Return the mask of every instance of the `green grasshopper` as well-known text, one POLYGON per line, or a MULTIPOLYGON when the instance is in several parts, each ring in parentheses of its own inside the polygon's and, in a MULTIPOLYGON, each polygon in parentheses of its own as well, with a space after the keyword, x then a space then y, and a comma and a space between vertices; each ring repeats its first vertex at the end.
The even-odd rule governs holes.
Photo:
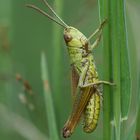
POLYGON ((48 14, 44 11, 34 5, 30 4, 27 4, 27 7, 32 8, 36 10, 58 24, 64 28, 64 39, 67 46, 68 52, 70 57, 72 73, 72 88, 73 86, 72 92, 74 96, 74 101, 72 111, 67 121, 64 126, 63 131, 63 137, 65 138, 70 137, 78 123, 83 114, 84 116, 84 125, 83 130, 88 133, 92 132, 96 128, 99 117, 101 97, 101 93, 99 89, 100 84, 114 85, 115 84, 105 81, 103 81, 99 80, 98 75, 95 64, 94 63, 94 59, 92 53, 93 49, 98 46, 99 43, 101 39, 102 31, 103 28, 106 21, 105 19, 96 30, 95 32, 91 34, 89 38, 85 38, 87 37, 77 29, 73 27, 66 24, 56 13, 48 3, 46 0, 42 0, 44 3, 51 11, 54 14, 56 18, 54 18, 48 14), (94 43, 92 44, 91 45, 90 41, 93 36, 97 35, 97 37, 94 43))

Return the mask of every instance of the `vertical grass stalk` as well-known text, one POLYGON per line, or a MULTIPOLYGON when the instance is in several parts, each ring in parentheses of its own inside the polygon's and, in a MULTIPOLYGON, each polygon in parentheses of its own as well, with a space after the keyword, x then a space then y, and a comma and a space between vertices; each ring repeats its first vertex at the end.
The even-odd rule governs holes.
MULTIPOLYGON (((61 61, 62 63, 62 56, 63 48, 61 44, 62 40, 62 36, 61 27, 60 27, 54 23, 53 24, 53 29, 52 46, 53 46, 52 51, 53 52, 52 55, 53 56, 52 59, 53 60, 52 67, 52 75, 53 87, 55 94, 57 91, 57 93, 61 93, 61 82, 57 79, 61 79, 62 77, 62 68, 63 70, 62 66, 61 61)), ((60 17, 61 17, 63 5, 63 0, 55 0, 54 3, 55 6, 55 10, 60 17)), ((56 93, 57 98, 61 97, 57 94, 56 93)))
POLYGON ((54 111, 54 107, 52 98, 52 94, 50 89, 49 80, 47 65, 45 58, 45 54, 43 52, 41 55, 41 62, 42 78, 44 86, 44 95, 46 107, 46 115, 48 119, 48 123, 49 135, 50 140, 59 140, 57 128, 56 121, 56 119, 54 111))
POLYGON ((120 54, 121 62, 120 60, 121 65, 120 69, 121 79, 121 104, 122 104, 121 106, 122 114, 121 116, 123 120, 128 118, 128 113, 130 108, 131 92, 131 82, 130 65, 130 59, 128 47, 128 42, 127 40, 128 38, 126 26, 126 15, 125 0, 123 1, 120 0, 119 5, 120 5, 120 9, 122 9, 123 10, 118 10, 118 12, 120 16, 120 23, 122 24, 119 24, 119 29, 121 30, 120 35, 121 33, 120 42, 120 54))
MULTIPOLYGON (((52 34, 53 32, 52 41, 52 80, 51 78, 52 82, 52 90, 55 95, 54 97, 53 95, 54 101, 57 103, 55 104, 56 112, 58 117, 59 118, 61 114, 60 115, 57 111, 60 110, 61 110, 62 104, 59 103, 60 100, 61 102, 62 95, 61 97, 60 93, 63 93, 62 86, 63 88, 62 82, 63 84, 62 80, 63 76, 63 65, 62 61, 63 55, 62 37, 63 37, 62 34, 62 28, 54 23, 53 22, 53 27, 52 34)), ((55 0, 54 3, 55 8, 54 8, 57 14, 61 17, 63 8, 63 0, 55 0)), ((60 121, 59 122, 58 126, 60 125, 62 120, 60 121)))
MULTIPOLYGON (((103 104, 103 139, 106 140, 111 140, 111 127, 110 123, 111 119, 111 108, 110 103, 111 105, 110 96, 112 94, 110 90, 110 87, 105 86, 104 88, 103 99, 104 97, 103 104)), ((110 30, 109 26, 109 22, 107 22, 106 26, 103 30, 103 59, 104 57, 103 62, 103 64, 105 68, 103 71, 103 79, 110 81, 112 79, 111 76, 111 49, 109 44, 110 44, 109 30, 110 30)), ((99 0, 98 2, 99 6, 100 20, 101 23, 104 19, 104 18, 108 18, 109 16, 109 2, 108 0, 102 1, 104 0, 99 0)))
MULTIPOLYGON (((128 111, 129 111, 130 97, 130 82, 131 84, 130 77, 129 59, 128 55, 127 36, 125 20, 125 11, 124 0, 111 0, 113 1, 105 0, 99 0, 100 13, 100 17, 102 21, 105 17, 106 18, 108 19, 108 27, 105 29, 103 41, 104 49, 103 54, 104 52, 104 61, 106 70, 104 70, 104 77, 108 79, 112 79, 111 75, 111 73, 113 77, 113 81, 116 85, 116 86, 113 90, 112 96, 113 106, 113 118, 115 133, 115 140, 121 140, 121 122, 122 118, 120 117, 127 117, 128 111), (111 72, 112 69, 112 74, 111 72)), ((110 112, 110 106, 111 106, 110 102, 108 102, 104 101, 104 139, 107 140, 111 139, 110 136, 111 132, 107 132, 112 130, 110 128, 109 126, 109 130, 106 126, 107 124, 105 123, 110 123, 109 118, 111 122, 110 112)), ((108 101, 110 99, 109 94, 109 90, 105 88, 105 92, 104 99, 108 101)))

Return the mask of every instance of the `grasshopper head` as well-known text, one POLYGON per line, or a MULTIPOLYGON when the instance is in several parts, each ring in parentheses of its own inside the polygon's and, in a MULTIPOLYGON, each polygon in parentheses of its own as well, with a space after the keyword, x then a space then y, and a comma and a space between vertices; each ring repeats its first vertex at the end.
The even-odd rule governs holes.
POLYGON ((73 27, 68 27, 64 29, 64 39, 66 43, 67 46, 70 47, 78 47, 76 48, 81 47, 87 42, 87 38, 77 29, 73 27))

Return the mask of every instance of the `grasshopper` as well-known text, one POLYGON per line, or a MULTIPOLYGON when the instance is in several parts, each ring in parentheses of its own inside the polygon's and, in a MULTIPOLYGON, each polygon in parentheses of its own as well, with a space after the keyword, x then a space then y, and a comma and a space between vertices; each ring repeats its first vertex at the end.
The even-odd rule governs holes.
POLYGON ((74 96, 74 100, 73 104, 72 111, 67 121, 64 126, 63 131, 63 137, 65 138, 70 137, 78 123, 83 114, 84 116, 84 125, 83 130, 88 133, 92 132, 96 128, 99 117, 101 97, 101 93, 98 87, 102 84, 113 85, 115 84, 105 81, 103 81, 99 80, 98 75, 95 64, 94 63, 94 58, 92 52, 95 47, 97 47, 101 39, 102 31, 103 28, 106 22, 106 20, 104 20, 96 30, 95 32, 91 34, 88 38, 82 33, 77 29, 73 27, 66 24, 56 13, 48 3, 46 0, 42 0, 47 7, 49 8, 56 18, 53 17, 48 14, 44 11, 34 5, 30 4, 27 4, 27 7, 35 9, 37 11, 46 16, 53 21, 64 28, 64 40, 66 44, 68 51, 69 56, 70 58, 72 74, 72 88, 73 86, 72 92, 74 96), (91 38, 92 38, 97 35, 97 37, 94 43, 90 43, 91 38))

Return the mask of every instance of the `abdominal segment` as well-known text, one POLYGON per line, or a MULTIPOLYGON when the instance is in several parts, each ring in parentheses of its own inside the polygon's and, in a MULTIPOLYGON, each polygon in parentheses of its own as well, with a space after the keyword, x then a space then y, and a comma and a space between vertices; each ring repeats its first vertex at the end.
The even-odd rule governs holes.
POLYGON ((100 96, 101 96, 98 90, 96 90, 91 97, 85 109, 84 120, 84 126, 83 128, 84 132, 89 133, 93 132, 96 128, 98 122, 100 110, 100 96))

